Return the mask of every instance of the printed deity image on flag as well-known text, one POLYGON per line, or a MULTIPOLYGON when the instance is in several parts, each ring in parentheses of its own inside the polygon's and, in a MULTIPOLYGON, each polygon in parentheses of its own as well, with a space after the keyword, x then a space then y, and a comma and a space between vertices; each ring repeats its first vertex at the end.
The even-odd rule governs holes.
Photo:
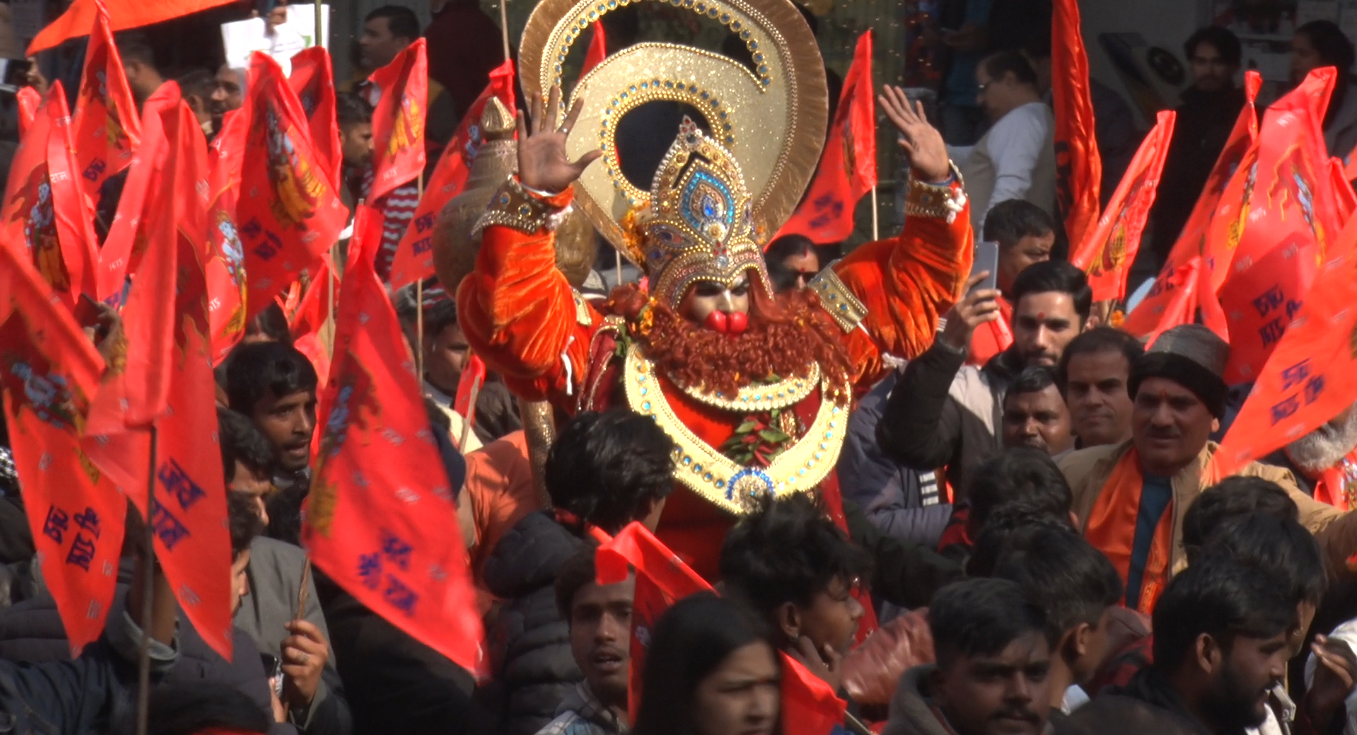
POLYGON ((387 145, 386 156, 392 158, 406 151, 423 139, 424 116, 419 107, 419 103, 408 96, 402 96, 400 113, 387 145))
MULTIPOLYGON (((374 389, 372 377, 362 366, 360 361, 354 360, 351 364, 352 371, 343 372, 333 406, 323 429, 312 475, 314 485, 309 495, 308 520, 317 533, 329 538, 338 490, 336 480, 325 472, 327 463, 338 455, 353 428, 363 432, 372 429, 374 418, 381 416, 382 408, 374 389)), ((336 356, 344 345, 336 345, 336 356)))
POLYGON ((227 330, 233 332, 243 328, 245 318, 244 301, 246 294, 246 286, 244 266, 244 248, 234 222, 229 214, 219 210, 216 214, 216 220, 212 225, 220 239, 220 253, 218 257, 223 264, 233 284, 240 294, 241 302, 233 312, 227 330))
POLYGON ((1267 194, 1269 208, 1274 208, 1280 213, 1281 219, 1285 222, 1288 203, 1292 203, 1300 208, 1303 217, 1315 239, 1316 247, 1316 265, 1322 265, 1325 259, 1326 247, 1326 237, 1323 226, 1315 217, 1315 198, 1310 182, 1318 180, 1308 158, 1304 153, 1302 144, 1298 142, 1290 146, 1274 167, 1274 178, 1267 194))
POLYGON ((315 215, 320 200, 327 188, 307 162, 298 156, 293 141, 296 131, 292 126, 283 129, 281 118, 271 101, 267 107, 265 132, 270 180, 276 196, 271 209, 280 226, 287 228, 296 226, 315 215))
POLYGON ((51 185, 47 170, 45 166, 33 170, 28 183, 16 192, 16 200, 22 202, 15 217, 23 217, 24 240, 35 267, 42 276, 55 290, 65 291, 71 288, 70 277, 63 260, 58 237, 51 185), (33 191, 35 199, 30 203, 24 200, 24 195, 33 191))

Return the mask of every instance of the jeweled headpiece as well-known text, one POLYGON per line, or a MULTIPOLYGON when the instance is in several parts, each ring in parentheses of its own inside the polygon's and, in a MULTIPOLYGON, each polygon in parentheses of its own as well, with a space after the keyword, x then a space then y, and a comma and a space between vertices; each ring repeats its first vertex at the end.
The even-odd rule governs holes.
MULTIPOLYGON (((828 98, 823 65, 814 36, 791 0, 543 0, 534 10, 524 31, 520 56, 521 79, 526 93, 543 95, 562 81, 568 53, 598 19, 621 7, 653 3, 687 11, 719 23, 747 47, 753 67, 719 54, 679 43, 640 43, 608 57, 586 75, 562 104, 562 112, 579 99, 583 109, 566 147, 572 159, 596 148, 605 154, 599 163, 589 167, 576 185, 576 202, 594 225, 620 252, 648 272, 653 295, 676 307, 690 283, 702 279, 730 284, 746 271, 755 270, 755 281, 770 291, 760 246, 791 216, 814 172, 824 141, 828 98), (624 118, 650 102, 680 103, 697 121, 686 120, 646 191, 624 175, 617 134, 624 118)), ((627 156, 633 170, 637 159, 627 156)))

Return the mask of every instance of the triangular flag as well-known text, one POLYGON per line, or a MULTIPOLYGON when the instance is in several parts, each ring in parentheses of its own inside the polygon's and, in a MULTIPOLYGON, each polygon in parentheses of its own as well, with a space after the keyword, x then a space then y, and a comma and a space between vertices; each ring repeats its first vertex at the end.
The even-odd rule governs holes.
POLYGON ((124 170, 130 163, 140 140, 141 130, 140 116, 126 78, 124 68, 109 26, 108 12, 102 0, 96 0, 97 13, 95 25, 86 50, 85 63, 75 108, 74 123, 76 149, 82 181, 86 190, 97 202, 101 187, 106 179, 124 170))
POLYGON ((1083 243, 1098 225, 1102 166, 1096 139, 1094 112, 1091 96, 1088 59, 1083 42, 1080 14, 1077 0, 1055 0, 1053 13, 1052 86, 1055 126, 1055 151, 1057 159, 1057 198, 1069 243, 1083 243))
POLYGON ((337 106, 331 59, 327 50, 320 46, 313 46, 294 55, 291 60, 291 73, 288 78, 290 85, 297 95, 303 111, 308 118, 311 138, 316 155, 327 164, 331 186, 338 191, 340 186, 343 161, 339 127, 336 115, 337 106))
MULTIPOLYGON (((150 25, 216 7, 231 4, 234 0, 106 0, 111 20, 111 31, 118 31, 150 25)), ((97 13, 96 0, 75 0, 63 14, 42 29, 28 47, 27 56, 35 56, 40 52, 57 46, 67 40, 90 34, 94 26, 97 13)))
POLYGON ((424 39, 417 39, 385 66, 373 72, 368 80, 380 94, 374 105, 372 135, 374 180, 367 199, 376 202, 399 186, 417 178, 426 166, 425 125, 427 109, 428 83, 426 44, 424 39))

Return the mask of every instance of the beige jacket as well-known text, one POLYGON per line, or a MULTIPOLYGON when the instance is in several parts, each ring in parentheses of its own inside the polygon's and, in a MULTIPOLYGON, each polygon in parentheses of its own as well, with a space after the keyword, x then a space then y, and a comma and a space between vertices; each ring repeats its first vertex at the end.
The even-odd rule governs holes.
MULTIPOLYGON (((1299 490, 1297 482, 1289 470, 1254 462, 1235 473, 1241 476, 1257 477, 1274 482, 1286 490, 1298 506, 1300 523, 1315 534, 1328 562, 1331 575, 1345 570, 1345 560, 1357 550, 1357 517, 1315 500, 1299 490)), ((1057 462, 1072 490, 1074 502, 1073 509, 1079 521, 1081 532, 1085 531, 1089 516, 1105 484, 1117 463, 1133 445, 1129 440, 1119 445, 1104 445, 1069 453, 1057 462)), ((1181 536, 1183 520, 1189 506, 1203 490, 1200 484, 1201 471, 1219 446, 1209 441, 1196 460, 1172 477, 1173 497, 1172 509, 1173 517, 1170 565, 1171 573, 1176 574, 1188 566, 1181 536)))

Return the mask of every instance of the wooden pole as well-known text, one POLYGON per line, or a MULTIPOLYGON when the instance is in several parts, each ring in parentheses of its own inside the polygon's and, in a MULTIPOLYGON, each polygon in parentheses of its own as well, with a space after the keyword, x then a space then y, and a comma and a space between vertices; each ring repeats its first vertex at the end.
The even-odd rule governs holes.
POLYGON ((615 263, 617 282, 617 286, 620 287, 623 281, 622 258, 620 252, 620 250, 614 249, 615 253, 615 263))
POLYGON ((305 618, 305 611, 307 602, 309 595, 309 584, 311 573, 311 560, 308 553, 305 561, 298 594, 297 611, 293 620, 301 620, 305 618))
POLYGON ((150 437, 149 476, 143 537, 144 549, 143 591, 141 622, 142 634, 140 643, 136 731, 137 735, 146 735, 148 726, 150 681, 150 640, 154 617, 155 569, 154 527, 151 518, 153 514, 156 470, 156 428, 151 426, 150 437))
MULTIPOLYGON (((423 278, 418 278, 416 282, 417 324, 416 337, 417 341, 416 360, 417 375, 422 384, 424 377, 424 315, 423 292, 423 278)), ((424 193, 424 174, 422 170, 417 180, 418 197, 421 201, 424 193)))
POLYGON ((463 425, 458 450, 466 454, 466 445, 470 435, 476 412, 475 407, 481 387, 481 378, 478 376, 471 386, 466 414, 463 418, 463 425))

